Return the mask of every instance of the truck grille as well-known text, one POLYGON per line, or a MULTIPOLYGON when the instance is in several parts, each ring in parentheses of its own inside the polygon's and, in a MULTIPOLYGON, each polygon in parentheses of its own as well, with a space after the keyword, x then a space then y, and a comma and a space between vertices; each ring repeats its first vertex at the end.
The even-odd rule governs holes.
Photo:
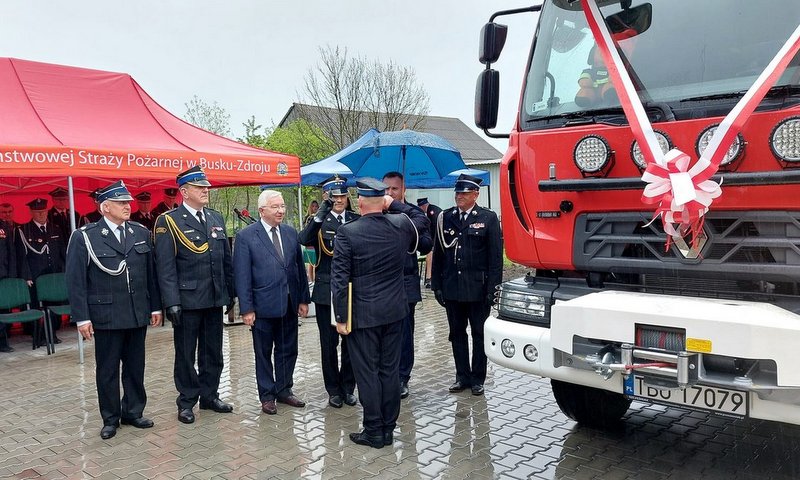
POLYGON ((724 212, 715 211, 707 213, 704 228, 706 239, 698 257, 693 258, 674 244, 665 252, 665 235, 661 224, 658 220, 649 225, 652 212, 626 212, 579 215, 576 219, 573 253, 574 264, 577 270, 589 272, 602 272, 607 282, 628 284, 685 294, 728 298, 743 298, 742 292, 782 295, 798 295, 800 278, 800 212, 767 211, 749 212, 724 212))

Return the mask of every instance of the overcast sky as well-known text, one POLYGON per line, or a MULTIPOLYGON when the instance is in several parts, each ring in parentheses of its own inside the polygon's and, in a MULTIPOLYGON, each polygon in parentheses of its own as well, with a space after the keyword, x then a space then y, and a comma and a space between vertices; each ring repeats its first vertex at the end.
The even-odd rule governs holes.
MULTIPOLYGON (((430 115, 457 117, 474 129, 473 106, 476 76, 483 67, 477 62, 478 31, 495 10, 527 6, 530 2, 517 1, 499 2, 471 0, 408 0, 401 2, 354 0, 339 1, 305 0, 281 1, 255 0, 140 0, 124 2, 104 0, 4 0, 0 5, 0 56, 130 73, 155 100, 180 118, 186 112, 185 104, 195 95, 210 103, 215 101, 231 115, 231 129, 235 137, 243 133, 242 123, 253 114, 261 125, 277 124, 298 96, 305 74, 319 60, 318 47, 326 45, 345 47, 352 54, 413 67, 430 96, 430 115)), ((525 62, 534 30, 532 16, 528 14, 508 22, 512 28, 503 56, 497 67, 501 72, 501 106, 498 130, 508 130, 513 124, 525 62)), ((502 152, 506 143, 503 139, 491 143, 502 152)))

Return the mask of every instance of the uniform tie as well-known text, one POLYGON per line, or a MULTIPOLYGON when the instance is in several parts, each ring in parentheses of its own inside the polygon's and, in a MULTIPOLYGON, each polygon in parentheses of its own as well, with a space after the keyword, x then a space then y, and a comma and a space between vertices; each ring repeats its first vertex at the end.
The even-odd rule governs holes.
POLYGON ((466 223, 467 217, 467 212, 463 211, 462 213, 461 211, 461 223, 464 224, 466 223))
POLYGON ((121 245, 125 246, 125 233, 124 224, 117 227, 118 235, 118 239, 121 245))
POLYGON ((271 231, 272 241, 278 253, 279 258, 283 264, 284 261, 284 257, 282 249, 281 242, 279 237, 277 228, 272 226, 271 231))
POLYGON ((40 228, 40 229, 42 233, 43 234, 47 234, 45 225, 41 225, 40 228))
POLYGON ((206 226, 206 225, 202 212, 198 210, 196 213, 196 215, 200 223, 205 230, 206 226))
POLYGON ((337 215, 337 220, 340 226, 341 225, 344 223, 343 220, 343 215, 337 215))

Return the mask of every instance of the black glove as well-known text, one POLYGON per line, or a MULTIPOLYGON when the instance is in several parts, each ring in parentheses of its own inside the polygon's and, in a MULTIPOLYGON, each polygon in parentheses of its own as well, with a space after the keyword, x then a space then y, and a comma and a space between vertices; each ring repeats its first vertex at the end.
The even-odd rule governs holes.
POLYGON ((166 316, 168 320, 172 323, 173 327, 180 326, 182 319, 182 310, 180 305, 175 305, 167 308, 166 312, 166 316))
POLYGON ((443 296, 443 292, 440 290, 436 290, 435 289, 434 294, 436 301, 441 305, 439 306, 445 307, 445 301, 443 296))
POLYGON ((333 202, 329 199, 325 199, 321 204, 316 214, 315 213, 314 221, 318 223, 322 223, 327 215, 330 213, 333 207, 333 202))

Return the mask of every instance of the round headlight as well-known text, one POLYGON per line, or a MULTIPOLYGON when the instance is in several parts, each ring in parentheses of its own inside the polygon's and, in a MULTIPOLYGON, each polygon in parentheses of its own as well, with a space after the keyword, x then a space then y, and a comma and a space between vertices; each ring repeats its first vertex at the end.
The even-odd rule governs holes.
MULTIPOLYGON (((638 141, 634 141, 631 148, 631 156, 634 162, 640 169, 644 170, 646 167, 646 161, 644 156, 641 151, 638 141)), ((654 131, 655 135, 662 153, 666 154, 672 147, 671 142, 664 132, 654 131)))
POLYGON ((515 353, 515 346, 512 341, 508 339, 504 339, 501 343, 501 350, 504 356, 508 358, 512 358, 515 353))
MULTIPOLYGON (((728 165, 738 158, 742 153, 744 149, 744 141, 741 134, 737 134, 735 139, 729 148, 726 154, 720 163, 720 166, 728 165)), ((716 130, 719 125, 712 125, 703 130, 697 141, 696 150, 698 156, 702 155, 704 151, 707 147, 716 130)))
POLYGON ((780 122, 774 129, 770 137, 770 145, 773 152, 778 158, 786 162, 800 162, 800 117, 790 117, 780 122))
POLYGON ((538 358, 538 350, 533 345, 529 344, 523 348, 523 354, 526 359, 531 362, 535 362, 538 358))
POLYGON ((574 150, 574 162, 583 173, 596 173, 601 171, 608 163, 611 157, 611 150, 607 142, 601 137, 594 135, 590 135, 581 139, 577 144, 574 150))

